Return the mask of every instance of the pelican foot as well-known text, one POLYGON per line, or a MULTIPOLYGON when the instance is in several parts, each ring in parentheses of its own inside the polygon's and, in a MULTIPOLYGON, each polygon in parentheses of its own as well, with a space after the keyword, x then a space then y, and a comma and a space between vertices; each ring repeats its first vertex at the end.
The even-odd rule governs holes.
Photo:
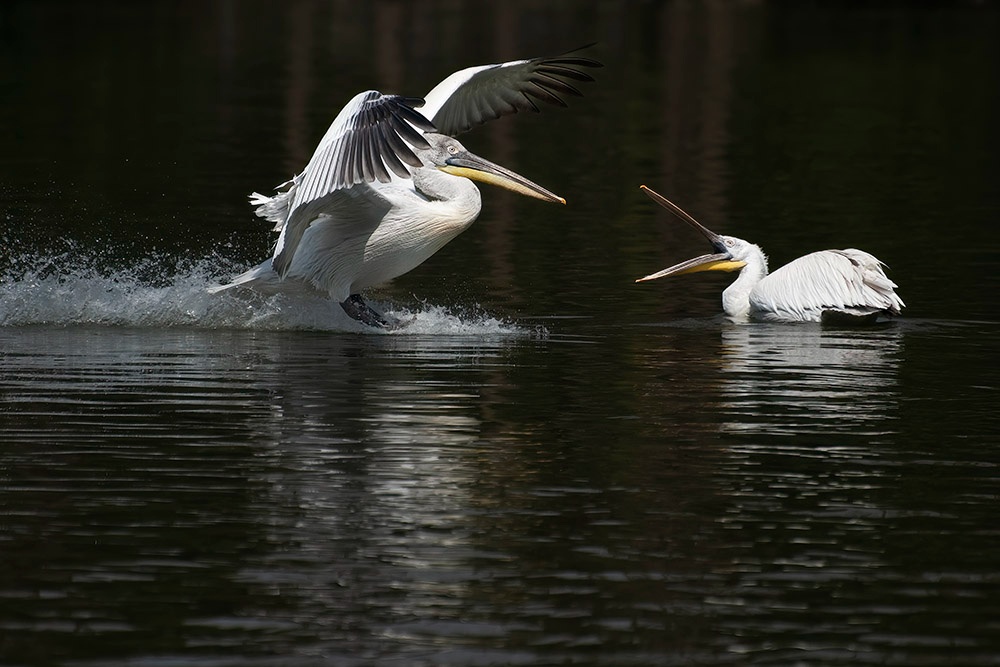
POLYGON ((353 294, 340 304, 344 311, 352 318, 369 326, 389 330, 397 328, 402 324, 394 318, 390 318, 373 308, 364 300, 360 294, 353 294))

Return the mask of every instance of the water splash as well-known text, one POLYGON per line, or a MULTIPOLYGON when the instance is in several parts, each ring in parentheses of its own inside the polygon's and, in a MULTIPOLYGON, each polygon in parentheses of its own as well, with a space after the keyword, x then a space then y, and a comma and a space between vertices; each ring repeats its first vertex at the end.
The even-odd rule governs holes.
POLYGON ((51 325, 71 326, 91 325, 266 330, 314 330, 391 335, 419 335, 524 336, 535 335, 534 331, 474 310, 456 313, 446 307, 423 304, 415 308, 372 302, 385 313, 407 324, 391 332, 374 330, 349 318, 337 304, 318 296, 294 294, 260 295, 248 290, 211 294, 205 288, 224 282, 247 267, 215 252, 207 257, 178 259, 163 253, 148 255, 123 268, 114 266, 114 260, 124 253, 84 251, 72 242, 63 241, 57 251, 41 254, 9 252, 0 266, 0 326, 51 325))

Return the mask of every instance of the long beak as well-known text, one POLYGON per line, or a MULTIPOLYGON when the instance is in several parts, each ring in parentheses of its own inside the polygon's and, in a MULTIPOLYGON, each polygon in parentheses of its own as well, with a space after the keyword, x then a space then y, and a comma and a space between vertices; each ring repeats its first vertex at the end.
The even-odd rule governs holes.
POLYGON ((439 168, 447 173, 494 185, 531 197, 553 202, 565 204, 565 199, 558 196, 537 184, 516 173, 465 150, 447 159, 445 165, 439 168))
POLYGON ((676 216, 696 229, 701 233, 714 245, 718 245, 722 243, 721 237, 702 225, 691 216, 678 206, 661 195, 644 185, 639 187, 652 199, 661 205, 676 216))
POLYGON ((698 230, 720 252, 701 256, 685 261, 639 279, 634 282, 643 282, 669 276, 706 271, 734 271, 745 267, 745 262, 738 260, 733 260, 731 254, 726 250, 722 237, 703 226, 681 208, 658 193, 642 184, 641 189, 652 199, 664 207, 676 216, 698 230))
POLYGON ((745 262, 732 260, 730 253, 720 253, 703 255, 680 263, 636 280, 635 282, 643 282, 669 276, 706 271, 735 271, 745 266, 745 262))

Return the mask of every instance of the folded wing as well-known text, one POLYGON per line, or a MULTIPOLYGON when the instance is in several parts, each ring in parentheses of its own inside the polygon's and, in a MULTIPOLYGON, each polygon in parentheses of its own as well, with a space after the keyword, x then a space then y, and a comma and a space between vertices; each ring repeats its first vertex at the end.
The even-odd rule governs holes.
POLYGON ((803 320, 819 320, 824 313, 833 312, 861 316, 881 312, 898 314, 904 304, 895 292, 896 284, 885 275, 882 262, 867 252, 855 249, 816 251, 797 259, 768 275, 751 291, 750 302, 752 311, 763 314, 790 315, 803 320))

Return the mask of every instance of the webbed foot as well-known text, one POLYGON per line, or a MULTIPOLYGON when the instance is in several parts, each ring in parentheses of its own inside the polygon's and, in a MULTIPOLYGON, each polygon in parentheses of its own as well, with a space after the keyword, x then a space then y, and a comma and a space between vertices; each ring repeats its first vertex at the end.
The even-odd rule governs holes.
POLYGON ((390 330, 395 329, 400 327, 402 323, 394 318, 391 318, 373 308, 364 300, 360 294, 353 294, 340 304, 344 311, 352 318, 367 325, 372 327, 390 330))

